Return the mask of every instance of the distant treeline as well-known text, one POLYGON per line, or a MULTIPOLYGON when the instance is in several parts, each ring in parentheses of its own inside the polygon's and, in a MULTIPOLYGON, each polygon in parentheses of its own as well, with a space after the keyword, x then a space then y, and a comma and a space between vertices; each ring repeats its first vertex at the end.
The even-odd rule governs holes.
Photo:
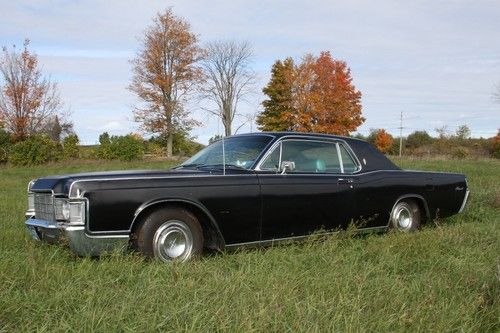
MULTIPOLYGON (((158 135, 147 140, 136 134, 131 134, 120 136, 111 136, 106 132, 100 135, 99 144, 92 146, 81 146, 77 134, 67 134, 58 139, 45 134, 33 135, 22 141, 15 141, 8 132, 0 130, 0 163, 9 163, 13 165, 34 165, 63 160, 95 160, 99 159, 110 160, 139 160, 145 157, 151 158, 162 158, 166 156, 167 139, 158 135)), ((402 155, 419 157, 442 156, 453 158, 482 158, 487 157, 500 158, 500 131, 496 136, 489 138, 470 138, 470 132, 466 126, 462 126, 453 135, 441 130, 439 137, 432 137, 425 131, 416 131, 403 138, 402 155)), ((382 129, 373 129, 368 136, 357 134, 353 137, 369 141, 384 153, 391 155, 399 155, 400 141, 398 137, 393 137, 382 129)), ((204 146, 185 134, 177 134, 174 138, 174 153, 177 158, 191 156, 204 147, 204 146)), ((215 136, 210 139, 210 143, 217 140, 221 136, 215 136)))
POLYGON ((427 131, 416 131, 403 138, 393 137, 383 129, 374 129, 370 130, 370 134, 366 136, 359 134, 354 135, 354 137, 368 141, 375 145, 381 151, 390 155, 399 155, 401 145, 401 151, 402 155, 423 157, 428 156, 446 156, 455 158, 478 157, 487 157, 500 158, 500 129, 496 136, 489 138, 471 138, 471 134, 470 130, 466 125, 462 125, 453 133, 447 131, 446 126, 435 130, 439 134, 435 137, 431 136, 427 131))

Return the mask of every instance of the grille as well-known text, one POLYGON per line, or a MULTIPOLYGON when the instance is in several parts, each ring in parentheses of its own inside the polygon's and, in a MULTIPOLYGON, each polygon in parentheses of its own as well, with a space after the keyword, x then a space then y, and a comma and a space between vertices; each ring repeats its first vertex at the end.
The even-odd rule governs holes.
POLYGON ((34 199, 35 207, 35 218, 38 219, 48 221, 55 221, 55 214, 53 200, 53 196, 49 193, 35 193, 35 201, 34 199))

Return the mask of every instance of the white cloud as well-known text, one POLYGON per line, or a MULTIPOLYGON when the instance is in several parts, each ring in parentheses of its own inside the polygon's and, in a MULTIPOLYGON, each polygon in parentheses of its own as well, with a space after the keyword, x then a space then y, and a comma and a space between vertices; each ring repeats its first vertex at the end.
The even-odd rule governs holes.
MULTIPOLYGON (((0 0, 0 39, 4 45, 21 44, 25 37, 32 39, 32 48, 38 53, 45 72, 59 82, 62 97, 71 108, 77 131, 83 141, 96 142, 101 127, 114 123, 122 126, 111 129, 119 133, 137 131, 137 125, 132 120, 132 107, 136 101, 132 93, 126 89, 131 77, 129 61, 139 47, 138 38, 157 11, 172 5, 175 13, 186 18, 203 41, 231 38, 249 40, 255 50, 255 67, 259 74, 258 92, 250 105, 241 106, 242 114, 256 110, 263 97, 259 90, 267 83, 270 68, 275 59, 291 56, 299 57, 304 53, 330 49, 335 56, 347 61, 352 70, 355 85, 363 92, 363 112, 368 121, 359 130, 366 131, 372 127, 390 127, 390 132, 397 133, 399 113, 403 111, 409 117, 420 116, 408 122, 408 132, 413 128, 433 130, 437 123, 457 126, 464 121, 471 127, 473 135, 488 132, 496 133, 500 108, 491 98, 494 85, 500 82, 500 45, 497 41, 500 28, 500 1, 475 1, 473 5, 467 1, 441 2, 429 1, 356 1, 344 2, 310 1, 262 1, 242 2, 225 0, 219 1, 148 1, 147 5, 140 1, 124 0, 74 2, 58 0, 20 1, 0 0)), ((192 132, 201 142, 222 131, 219 121, 204 114, 194 105, 195 116, 205 124, 196 129, 192 132)), ((250 131, 249 124, 243 128, 250 131)))

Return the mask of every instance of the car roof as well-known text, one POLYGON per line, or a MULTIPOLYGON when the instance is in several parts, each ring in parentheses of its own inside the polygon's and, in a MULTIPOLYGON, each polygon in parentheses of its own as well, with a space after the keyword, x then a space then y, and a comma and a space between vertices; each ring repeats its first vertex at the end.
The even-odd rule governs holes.
POLYGON ((361 140, 356 138, 344 136, 334 135, 320 133, 300 132, 295 132, 288 131, 284 132, 257 132, 247 133, 234 135, 231 137, 246 136, 252 135, 259 136, 271 135, 277 138, 280 138, 286 136, 295 136, 315 138, 328 138, 332 139, 351 140, 355 140, 359 141, 366 142, 365 140, 361 140))

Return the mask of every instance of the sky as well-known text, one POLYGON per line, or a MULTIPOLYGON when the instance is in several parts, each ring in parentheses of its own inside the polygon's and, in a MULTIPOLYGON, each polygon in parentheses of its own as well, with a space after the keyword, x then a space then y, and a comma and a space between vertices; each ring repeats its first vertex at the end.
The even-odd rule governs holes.
MULTIPOLYGON (((399 135, 400 113, 403 112, 403 136, 417 130, 425 130, 435 136, 435 129, 445 126, 452 132, 462 124, 468 125, 474 137, 489 137, 495 135, 500 125, 500 104, 493 99, 492 94, 500 83, 500 1, 436 1, 292 1, 252 1, 222 0, 144 1, 112 0, 105 1, 71 0, 0 0, 0 46, 21 46, 25 38, 31 39, 30 48, 38 55, 43 72, 58 83, 60 93, 82 144, 97 143, 99 134, 106 131, 115 136, 139 131, 139 124, 133 121, 132 108, 139 102, 128 88, 132 75, 130 61, 141 47, 139 39, 157 12, 171 7, 175 14, 187 20, 202 43, 217 40, 248 41, 253 49, 252 66, 257 75, 256 92, 238 107, 241 114, 254 114, 262 110, 261 103, 265 97, 261 91, 269 80, 271 66, 276 60, 291 57, 298 60, 306 53, 318 54, 322 51, 330 51, 334 58, 346 61, 352 72, 354 86, 362 92, 363 114, 367 121, 357 130, 366 136, 371 128, 384 128, 394 135, 399 135)), ((201 143, 207 143, 210 137, 224 132, 220 121, 202 110, 199 102, 187 105, 194 118, 203 123, 190 133, 201 143)), ((233 128, 243 125, 238 133, 256 131, 256 125, 242 117, 236 119, 233 128)))

